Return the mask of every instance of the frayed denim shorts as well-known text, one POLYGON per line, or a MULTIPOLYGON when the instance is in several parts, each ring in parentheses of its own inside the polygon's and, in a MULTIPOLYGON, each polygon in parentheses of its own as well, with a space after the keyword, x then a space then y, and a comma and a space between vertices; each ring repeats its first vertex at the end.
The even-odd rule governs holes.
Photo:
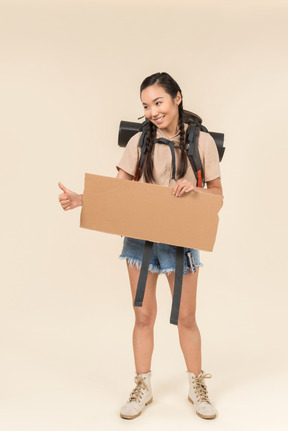
MULTIPOLYGON (((174 271, 175 273, 176 250, 176 246, 160 243, 154 243, 152 253, 148 270, 154 273, 164 273, 168 274, 174 271)), ((138 268, 140 268, 142 263, 143 252, 145 241, 137 239, 125 237, 124 240, 122 252, 119 259, 126 259, 129 265, 134 265, 138 268)), ((187 252, 192 251, 195 265, 197 267, 204 265, 200 262, 200 255, 198 249, 184 248, 184 267, 183 274, 187 276, 187 271, 194 272, 190 268, 188 264, 187 252)))

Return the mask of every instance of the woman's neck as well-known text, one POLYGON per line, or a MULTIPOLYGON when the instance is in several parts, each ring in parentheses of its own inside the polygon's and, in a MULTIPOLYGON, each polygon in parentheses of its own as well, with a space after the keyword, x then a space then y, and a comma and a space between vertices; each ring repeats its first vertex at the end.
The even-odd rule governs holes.
POLYGON ((174 137, 179 131, 178 122, 178 117, 175 121, 166 128, 164 129, 158 129, 160 130, 164 133, 167 138, 170 139, 174 137))

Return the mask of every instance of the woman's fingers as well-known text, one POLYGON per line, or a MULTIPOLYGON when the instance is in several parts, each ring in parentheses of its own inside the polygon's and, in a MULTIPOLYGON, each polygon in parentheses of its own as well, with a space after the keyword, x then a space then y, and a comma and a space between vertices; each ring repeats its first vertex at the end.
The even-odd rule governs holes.
POLYGON ((71 200, 68 195, 67 196, 64 192, 63 194, 59 195, 59 201, 61 205, 64 210, 69 209, 67 208, 71 206, 71 200))
POLYGON ((195 186, 194 188, 193 184, 186 180, 179 183, 175 186, 173 190, 173 194, 177 197, 183 196, 183 194, 194 190, 195 186))
POLYGON ((81 195, 79 195, 76 193, 68 189, 60 182, 58 182, 58 185, 63 192, 58 197, 60 203, 64 211, 69 210, 77 207, 78 206, 82 205, 81 195))
POLYGON ((62 207, 64 208, 66 206, 71 205, 71 200, 67 195, 63 194, 61 195, 59 195, 59 201, 62 207))
POLYGON ((188 187, 186 186, 184 186, 179 192, 177 196, 181 196, 187 191, 188 187))
POLYGON ((61 204, 63 209, 64 210, 71 209, 72 208, 71 203, 72 202, 65 204, 61 204))
POLYGON ((69 196, 63 193, 64 194, 60 194, 59 197, 58 195, 59 201, 69 200, 69 196))
POLYGON ((176 196, 177 196, 181 189, 181 183, 180 183, 176 184, 176 185, 173 190, 173 194, 176 196))
POLYGON ((59 201, 62 203, 66 203, 70 202, 70 198, 67 196, 60 195, 59 197, 59 201))
POLYGON ((62 208, 66 208, 67 206, 71 206, 71 202, 69 201, 65 203, 61 203, 62 208))
POLYGON ((59 188, 64 192, 58 196, 59 201, 63 209, 67 209, 67 206, 71 204, 71 202, 69 197, 67 193, 68 189, 60 182, 58 182, 58 184, 59 188))

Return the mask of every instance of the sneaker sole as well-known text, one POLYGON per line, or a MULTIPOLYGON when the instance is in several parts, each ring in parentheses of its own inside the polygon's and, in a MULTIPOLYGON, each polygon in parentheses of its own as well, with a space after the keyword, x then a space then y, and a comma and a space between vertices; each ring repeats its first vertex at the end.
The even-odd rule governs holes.
MULTIPOLYGON (((206 419, 212 419, 216 417, 216 414, 212 415, 204 415, 200 413, 199 414, 196 410, 196 414, 200 417, 206 419)), ((188 395, 188 401, 191 402, 195 407, 194 403, 190 397, 188 395)))
POLYGON ((146 406, 152 403, 153 399, 153 397, 146 403, 145 404, 145 405, 141 411, 137 414, 133 416, 124 415, 120 413, 120 417, 124 419, 133 419, 139 417, 143 411, 145 407, 146 406))

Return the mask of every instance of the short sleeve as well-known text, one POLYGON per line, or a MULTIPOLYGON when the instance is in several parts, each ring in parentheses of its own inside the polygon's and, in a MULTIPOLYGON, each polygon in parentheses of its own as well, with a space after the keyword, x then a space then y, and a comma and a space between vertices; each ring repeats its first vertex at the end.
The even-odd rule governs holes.
POLYGON ((199 152, 203 168, 205 182, 210 181, 219 177, 221 178, 220 166, 218 150, 215 142, 212 136, 208 133, 204 132, 200 132, 199 141, 199 152))
POLYGON ((140 149, 138 146, 139 140, 142 133, 143 132, 139 132, 137 133, 131 137, 126 146, 124 152, 120 161, 116 166, 117 170, 121 169, 134 177, 139 163, 140 153, 140 149))

